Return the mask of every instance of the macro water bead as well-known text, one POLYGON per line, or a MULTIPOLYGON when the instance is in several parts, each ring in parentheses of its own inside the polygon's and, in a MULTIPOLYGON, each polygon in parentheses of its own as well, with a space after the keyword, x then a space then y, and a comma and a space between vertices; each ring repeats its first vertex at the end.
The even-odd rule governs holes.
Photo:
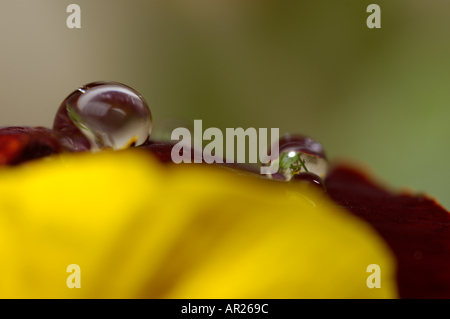
POLYGON ((288 135, 288 134, 279 140, 279 152, 278 163, 279 167, 278 172, 286 181, 292 180, 293 176, 304 172, 308 173, 312 173, 323 179, 327 173, 328 167, 328 163, 322 145, 318 142, 310 137, 298 135, 288 135))
POLYGON ((144 144, 149 138, 152 128, 152 116, 149 108, 143 97, 133 89, 125 85, 114 82, 95 82, 80 87, 66 98, 61 105, 55 118, 54 130, 58 132, 64 146, 72 150, 96 150, 104 148, 110 148, 117 150, 144 144))

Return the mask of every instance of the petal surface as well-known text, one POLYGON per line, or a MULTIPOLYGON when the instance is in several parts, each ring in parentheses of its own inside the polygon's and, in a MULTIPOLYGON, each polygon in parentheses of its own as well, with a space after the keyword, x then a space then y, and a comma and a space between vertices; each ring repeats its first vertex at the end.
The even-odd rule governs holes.
POLYGON ((200 164, 163 165, 145 151, 129 150, 120 152, 65 154, 0 170, 0 298, 393 298, 397 297, 395 260, 388 246, 371 226, 339 208, 325 197, 311 190, 299 190, 290 184, 239 175, 227 168, 200 164), (366 282, 369 274, 366 267, 375 263, 381 268, 381 288, 368 289, 366 282), (66 270, 70 264, 79 264, 81 288, 67 288, 66 281, 69 275, 66 270))

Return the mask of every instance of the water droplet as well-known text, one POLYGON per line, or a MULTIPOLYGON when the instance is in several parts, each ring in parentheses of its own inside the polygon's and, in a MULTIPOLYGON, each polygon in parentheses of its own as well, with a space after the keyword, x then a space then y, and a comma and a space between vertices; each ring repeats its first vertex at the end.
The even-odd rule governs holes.
MULTIPOLYGON (((83 86, 71 93, 63 102, 55 118, 54 129, 68 132, 73 131, 66 128, 71 125, 66 121, 71 121, 82 133, 90 143, 90 149, 95 151, 104 148, 110 148, 117 150, 144 144, 149 138, 152 128, 152 116, 149 108, 143 97, 133 89, 125 85, 114 82, 95 82, 83 86)), ((73 137, 67 137, 67 147, 74 149, 79 148, 83 150, 83 146, 75 145, 73 137)))
POLYGON ((312 173, 323 179, 325 178, 328 167, 328 163, 324 153, 323 147, 320 143, 309 137, 298 135, 287 135, 283 138, 279 140, 279 152, 278 163, 279 167, 278 174, 283 176, 286 181, 291 180, 294 176, 304 172, 312 173))

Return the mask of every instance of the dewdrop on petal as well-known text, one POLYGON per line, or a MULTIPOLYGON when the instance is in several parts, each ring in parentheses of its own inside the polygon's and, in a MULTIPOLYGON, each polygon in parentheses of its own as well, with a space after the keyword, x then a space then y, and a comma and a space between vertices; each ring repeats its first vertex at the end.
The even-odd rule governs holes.
MULTIPOLYGON (((82 86, 68 96, 64 101, 61 107, 66 109, 68 117, 90 142, 90 149, 94 151, 99 149, 110 148, 117 150, 123 149, 144 144, 149 138, 152 128, 152 116, 149 108, 143 97, 137 92, 128 86, 114 82, 95 82, 82 86)), ((60 124, 56 117, 54 127, 60 124)))
POLYGON ((294 175, 306 172, 312 173, 323 179, 325 178, 328 168, 328 162, 325 156, 323 148, 320 143, 309 137, 298 135, 287 135, 279 140, 279 156, 277 160, 279 167, 278 172, 272 177, 289 181, 294 177, 294 175))

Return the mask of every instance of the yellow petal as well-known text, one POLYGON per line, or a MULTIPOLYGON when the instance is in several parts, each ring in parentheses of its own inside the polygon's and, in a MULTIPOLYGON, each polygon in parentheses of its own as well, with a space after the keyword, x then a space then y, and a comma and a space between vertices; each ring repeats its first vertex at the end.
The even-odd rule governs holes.
POLYGON ((290 185, 240 175, 220 167, 199 164, 163 165, 152 157, 137 150, 64 155, 0 171, 0 298, 390 298, 397 297, 394 260, 386 245, 369 225, 338 209, 317 194, 306 190, 301 193, 290 185), (369 275, 366 270, 369 264, 378 264, 381 270, 381 288, 368 288, 366 282, 369 275), (80 288, 68 288, 66 281, 70 274, 66 270, 72 263, 80 266, 80 288))

